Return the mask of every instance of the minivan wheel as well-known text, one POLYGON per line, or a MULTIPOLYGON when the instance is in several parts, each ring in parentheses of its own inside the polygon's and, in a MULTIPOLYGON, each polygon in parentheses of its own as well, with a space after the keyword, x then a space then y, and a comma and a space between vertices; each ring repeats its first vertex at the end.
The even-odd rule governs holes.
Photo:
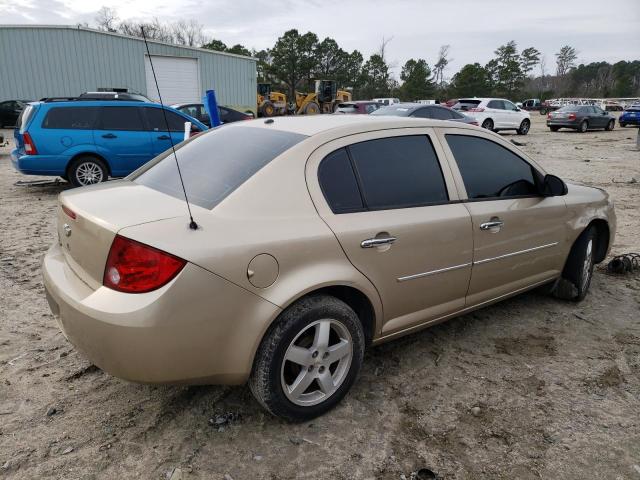
POLYGON ((585 298, 591 282, 594 266, 594 255, 596 248, 597 236, 596 229, 591 226, 582 232, 574 244, 570 252, 561 277, 556 285, 554 292, 554 296, 567 300, 580 301, 585 298))
POLYGON ((323 414, 335 406, 346 394, 355 380, 363 360, 365 341, 362 325, 354 311, 346 304, 337 298, 326 295, 314 295, 296 302, 283 313, 263 339, 258 349, 249 381, 249 387, 260 404, 274 415, 295 422, 308 420, 323 414))
POLYGON ((526 119, 524 119, 521 123, 519 129, 517 130, 517 134, 520 135, 526 135, 528 132, 530 128, 530 121, 526 119))
POLYGON ((489 130, 493 130, 494 126, 494 124, 492 120, 490 119, 485 119, 482 124, 482 128, 488 129, 489 130))
POLYGON ((71 183, 76 187, 86 186, 106 181, 108 177, 107 169, 104 163, 99 159, 89 156, 83 156, 74 160, 68 169, 68 177, 71 183))
POLYGON ((614 120, 610 120, 607 125, 605 129, 607 131, 612 131, 614 128, 615 124, 614 120))

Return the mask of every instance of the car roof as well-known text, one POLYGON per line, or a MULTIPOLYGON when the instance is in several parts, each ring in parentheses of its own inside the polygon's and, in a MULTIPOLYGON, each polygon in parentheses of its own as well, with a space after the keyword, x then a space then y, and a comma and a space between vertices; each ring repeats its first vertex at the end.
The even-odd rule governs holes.
POLYGON ((234 122, 224 128, 267 128, 310 136, 317 135, 331 130, 337 133, 341 131, 351 133, 359 131, 367 131, 411 127, 443 127, 452 128, 452 126, 472 129, 476 131, 477 127, 467 126, 463 124, 438 120, 408 117, 359 115, 320 115, 281 117, 240 122, 234 122))
POLYGON ((163 106, 157 103, 131 100, 120 100, 116 102, 109 100, 85 100, 82 99, 78 100, 43 101, 30 102, 33 104, 49 105, 53 107, 90 106, 129 106, 140 107, 144 106, 161 108, 159 107, 163 106))

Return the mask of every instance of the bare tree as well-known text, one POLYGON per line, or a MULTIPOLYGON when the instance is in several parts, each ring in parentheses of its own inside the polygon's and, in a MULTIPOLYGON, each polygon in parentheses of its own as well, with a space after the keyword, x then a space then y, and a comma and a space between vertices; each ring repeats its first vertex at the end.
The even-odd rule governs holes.
POLYGON ((117 32, 117 23, 119 19, 117 12, 115 9, 109 7, 103 6, 98 11, 95 17, 95 21, 99 30, 111 32, 117 32))
POLYGON ((203 27, 200 23, 193 19, 191 20, 180 20, 172 24, 171 28, 173 37, 174 43, 189 46, 199 46, 205 43, 205 37, 203 33, 203 27))
POLYGON ((450 49, 450 45, 441 45, 438 55, 438 59, 434 65, 433 71, 434 75, 434 82, 438 88, 442 89, 444 82, 444 71, 451 60, 450 61, 448 57, 450 49))

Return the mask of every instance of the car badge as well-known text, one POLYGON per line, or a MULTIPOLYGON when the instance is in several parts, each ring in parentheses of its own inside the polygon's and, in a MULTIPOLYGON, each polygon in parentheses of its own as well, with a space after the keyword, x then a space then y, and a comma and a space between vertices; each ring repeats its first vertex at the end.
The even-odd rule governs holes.
POLYGON ((72 232, 71 226, 70 225, 65 223, 63 226, 63 231, 64 229, 65 235, 66 237, 70 237, 72 232))

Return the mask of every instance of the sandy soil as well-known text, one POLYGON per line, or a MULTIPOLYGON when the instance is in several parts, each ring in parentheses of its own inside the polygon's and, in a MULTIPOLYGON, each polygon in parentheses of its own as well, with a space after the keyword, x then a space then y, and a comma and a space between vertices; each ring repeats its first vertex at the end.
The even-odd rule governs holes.
MULTIPOLYGON (((312 422, 292 426, 264 414, 245 387, 186 387, 134 385, 112 377, 91 366, 59 333, 45 301, 39 266, 42 255, 54 240, 54 207, 59 188, 26 188, 12 185, 23 177, 14 172, 7 156, 0 156, 0 217, 2 221, 0 263, 0 478, 43 479, 139 478, 232 479, 402 479, 425 466, 445 479, 640 479, 640 277, 613 277, 598 269, 587 298, 580 305, 559 301, 535 291, 368 351, 360 380, 339 408, 312 422)), ((531 135, 511 138, 528 143, 523 148, 551 171, 567 178, 606 188, 616 200, 619 229, 612 252, 640 251, 640 182, 640 154, 634 148, 636 129, 586 133, 549 133, 536 113, 531 135)))

